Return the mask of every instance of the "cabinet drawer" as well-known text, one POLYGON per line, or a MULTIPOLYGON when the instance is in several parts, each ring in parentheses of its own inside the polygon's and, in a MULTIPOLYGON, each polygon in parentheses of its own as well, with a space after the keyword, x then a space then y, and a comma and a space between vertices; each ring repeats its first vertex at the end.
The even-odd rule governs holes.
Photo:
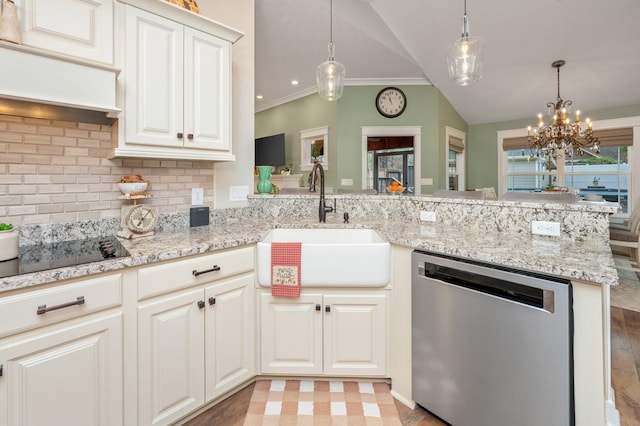
POLYGON ((140 269, 138 273, 138 300, 144 299, 177 290, 204 283, 210 282, 242 273, 254 270, 254 246, 195 257, 140 269), (196 270, 200 275, 196 276, 196 270))
POLYGON ((0 338, 5 336, 99 311, 122 305, 122 273, 112 275, 60 285, 41 290, 31 291, 0 299, 0 338))

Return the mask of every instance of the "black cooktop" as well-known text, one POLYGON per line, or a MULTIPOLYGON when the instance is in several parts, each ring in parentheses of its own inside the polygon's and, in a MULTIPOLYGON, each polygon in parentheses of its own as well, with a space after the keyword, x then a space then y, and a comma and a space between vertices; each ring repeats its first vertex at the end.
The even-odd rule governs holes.
POLYGON ((131 256, 115 236, 85 239, 45 244, 40 244, 20 247, 18 258, 0 262, 0 278, 16 275, 42 271, 100 261, 113 258, 117 258, 131 256))

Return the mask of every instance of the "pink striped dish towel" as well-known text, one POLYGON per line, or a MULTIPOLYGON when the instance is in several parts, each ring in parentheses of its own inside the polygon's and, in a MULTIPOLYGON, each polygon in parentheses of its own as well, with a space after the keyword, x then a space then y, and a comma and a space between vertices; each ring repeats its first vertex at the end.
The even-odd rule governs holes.
POLYGON ((271 242, 271 287, 273 296, 296 297, 300 297, 301 273, 301 242, 271 242))

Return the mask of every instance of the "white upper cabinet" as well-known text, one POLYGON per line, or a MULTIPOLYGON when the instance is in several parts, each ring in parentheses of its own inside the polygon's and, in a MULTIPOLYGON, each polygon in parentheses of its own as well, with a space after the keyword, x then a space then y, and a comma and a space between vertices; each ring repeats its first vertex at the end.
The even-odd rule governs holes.
POLYGON ((167 3, 125 0, 136 5, 126 5, 123 12, 117 13, 117 20, 124 20, 124 34, 119 34, 118 48, 125 53, 120 56, 124 72, 119 81, 121 102, 124 112, 120 118, 117 144, 111 157, 167 158, 218 161, 230 161, 235 159, 231 149, 231 45, 241 34, 229 38, 229 28, 167 3))
POLYGON ((22 44, 85 59, 113 65, 113 14, 114 0, 15 0, 18 7, 22 9, 21 17, 22 21, 22 44))

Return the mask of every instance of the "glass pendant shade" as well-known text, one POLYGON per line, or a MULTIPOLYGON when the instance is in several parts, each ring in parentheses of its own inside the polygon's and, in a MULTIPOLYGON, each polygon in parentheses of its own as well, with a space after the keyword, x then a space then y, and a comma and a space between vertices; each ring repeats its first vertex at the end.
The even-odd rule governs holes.
POLYGON ((447 54, 448 74, 455 84, 462 86, 470 85, 478 81, 482 76, 485 47, 484 41, 478 37, 466 36, 468 37, 462 37, 454 42, 448 49, 447 54))
POLYGON ((329 45, 329 58, 318 66, 316 72, 316 77, 319 96, 324 100, 331 101, 337 100, 342 96, 345 82, 346 70, 342 64, 334 60, 334 48, 332 42, 329 45))

